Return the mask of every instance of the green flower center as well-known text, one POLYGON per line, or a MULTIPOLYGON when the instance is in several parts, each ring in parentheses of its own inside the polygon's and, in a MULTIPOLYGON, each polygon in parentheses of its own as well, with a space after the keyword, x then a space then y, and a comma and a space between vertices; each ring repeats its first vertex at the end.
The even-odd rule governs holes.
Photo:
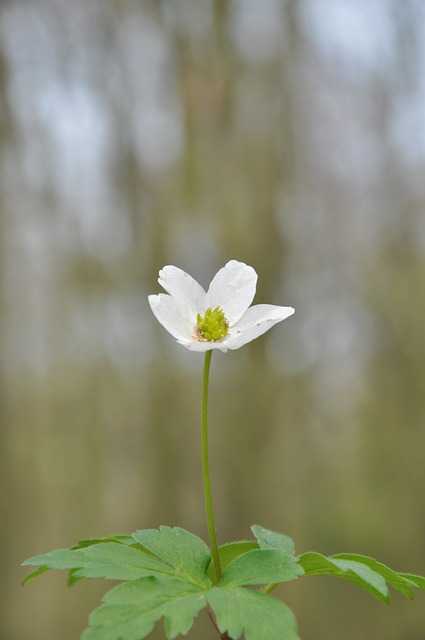
POLYGON ((223 312, 219 306, 214 309, 210 308, 207 309, 204 316, 198 313, 197 318, 197 322, 193 334, 195 339, 199 341, 219 341, 227 336, 229 324, 225 317, 223 312))

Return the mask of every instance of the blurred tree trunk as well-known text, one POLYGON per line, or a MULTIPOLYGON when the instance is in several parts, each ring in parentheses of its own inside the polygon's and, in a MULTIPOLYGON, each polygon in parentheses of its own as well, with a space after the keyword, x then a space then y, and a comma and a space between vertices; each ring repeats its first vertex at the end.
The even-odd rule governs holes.
MULTIPOLYGON (((3 197, 5 187, 3 174, 0 184, 0 327, 0 339, 2 356, 0 360, 0 466, 1 473, 0 490, 0 510, 1 516, 0 537, 1 563, 3 576, 0 582, 0 601, 5 612, 9 612, 10 581, 9 574, 9 556, 8 551, 13 533, 13 516, 14 504, 11 498, 11 486, 13 485, 14 461, 10 445, 11 428, 11 415, 7 390, 9 385, 7 356, 9 352, 6 301, 8 297, 6 289, 6 279, 10 265, 6 264, 6 245, 8 241, 8 204, 3 197)), ((0 160, 2 165, 7 164, 7 157, 10 152, 9 145, 13 135, 13 121, 7 96, 8 82, 8 71, 0 42, 0 160)))

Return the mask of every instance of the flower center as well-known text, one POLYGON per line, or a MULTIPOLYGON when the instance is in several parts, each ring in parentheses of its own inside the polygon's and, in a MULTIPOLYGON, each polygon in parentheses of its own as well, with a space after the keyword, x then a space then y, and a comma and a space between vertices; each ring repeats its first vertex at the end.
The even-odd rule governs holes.
POLYGON ((193 335, 196 341, 219 341, 227 336, 229 324, 225 317, 223 312, 220 307, 216 307, 215 309, 209 308, 206 311, 204 316, 198 313, 197 318, 197 323, 194 328, 193 335))

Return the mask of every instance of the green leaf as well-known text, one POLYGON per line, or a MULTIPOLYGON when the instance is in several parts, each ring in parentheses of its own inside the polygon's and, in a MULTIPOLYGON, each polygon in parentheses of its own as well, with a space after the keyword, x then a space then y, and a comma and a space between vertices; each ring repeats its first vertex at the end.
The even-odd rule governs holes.
POLYGON ((223 573, 223 579, 219 586, 230 586, 255 585, 284 582, 295 578, 305 573, 300 565, 294 562, 294 557, 284 552, 277 549, 256 549, 239 556, 227 566, 223 573))
POLYGON ((28 565, 46 567, 53 569, 73 569, 73 576, 80 578, 93 578, 100 577, 117 580, 132 580, 142 576, 155 575, 174 574, 173 569, 167 564, 152 555, 131 547, 111 542, 106 542, 74 550, 70 549, 61 549, 30 558, 23 563, 24 567, 28 565))
POLYGON ((155 624, 161 617, 165 617, 165 629, 166 637, 171 640, 180 634, 186 635, 193 624, 194 618, 207 603, 206 594, 194 585, 177 579, 147 577, 125 583, 114 588, 104 596, 102 604, 91 613, 89 620, 90 626, 84 632, 80 640, 142 640, 151 632, 155 624))
POLYGON ((22 582, 22 586, 29 582, 31 580, 41 575, 50 570, 49 567, 45 566, 41 566, 36 570, 27 575, 22 582))
MULTIPOLYGON (((254 549, 258 549, 258 545, 256 542, 248 541, 239 541, 227 544, 219 547, 218 549, 221 568, 223 570, 237 557, 254 549)), ((208 568, 207 573, 212 582, 215 582, 215 571, 212 561, 208 568)))
POLYGON ((353 560, 336 559, 332 558, 333 564, 343 571, 346 575, 343 576, 359 585, 385 600, 387 602, 389 598, 388 587, 384 578, 364 564, 353 560))
MULTIPOLYGON (((80 540, 77 544, 71 547, 72 550, 76 550, 82 548, 105 542, 114 542, 120 544, 126 545, 145 552, 151 555, 147 550, 143 548, 140 544, 136 543, 132 536, 121 534, 99 538, 93 538, 80 540)), ((84 576, 78 574, 78 569, 71 569, 67 581, 68 586, 72 586, 76 583, 84 579, 84 576)))
POLYGON ((219 629, 233 640, 299 640, 294 616, 285 604, 266 594, 277 583, 293 579, 301 575, 325 574, 338 576, 355 583, 382 600, 389 601, 388 584, 411 598, 415 589, 425 589, 425 578, 414 574, 398 573, 369 557, 355 554, 339 554, 329 557, 311 551, 295 558, 293 542, 290 538, 255 525, 252 530, 258 542, 241 541, 225 545, 219 549, 224 576, 218 586, 213 587, 214 578, 210 579, 211 558, 209 549, 200 538, 180 528, 161 527, 137 532, 131 536, 121 535, 83 540, 70 549, 61 549, 28 559, 22 564, 40 567, 27 576, 24 583, 52 568, 71 570, 70 583, 83 578, 100 577, 128 581, 106 593, 101 605, 90 615, 90 625, 83 634, 82 640, 142 640, 151 632, 158 619, 164 618, 166 636, 170 640, 189 631, 198 612, 208 604, 214 613, 219 629), (252 585, 270 585, 259 591, 244 587, 252 585))
POLYGON ((308 552, 298 556, 298 562, 303 568, 306 575, 315 575, 320 574, 335 575, 353 582, 371 593, 383 601, 388 602, 389 598, 387 585, 383 576, 373 570, 365 564, 361 562, 347 559, 329 558, 315 552, 308 552))
POLYGON ((134 539, 147 549, 160 558, 171 567, 184 579, 206 588, 212 585, 206 574, 211 558, 210 552, 206 544, 198 537, 179 527, 172 528, 161 525, 160 529, 140 530, 133 534, 134 539))
POLYGON ((295 553, 295 547, 291 538, 285 535, 268 530, 258 525, 253 525, 251 529, 258 541, 260 548, 265 549, 278 549, 292 555, 295 553))
POLYGON ((80 540, 77 544, 71 547, 72 550, 74 550, 106 542, 114 542, 125 545, 129 546, 140 547, 135 542, 132 536, 126 535, 119 535, 108 536, 100 538, 92 538, 80 540))
POLYGON ((245 640, 300 640, 297 631, 297 625, 295 617, 291 610, 282 602, 269 595, 249 589, 238 587, 227 588, 215 587, 207 594, 208 601, 215 615, 217 623, 221 633, 227 632, 231 640, 237 640, 243 636, 245 640))
POLYGON ((379 574, 385 579, 388 584, 408 597, 413 599, 415 594, 412 589, 416 588, 425 588, 425 578, 421 578, 420 576, 410 576, 407 574, 402 574, 398 573, 381 563, 372 558, 366 556, 355 554, 337 554, 331 557, 335 559, 352 560, 363 563, 375 572, 379 574), (415 579, 415 578, 423 581, 423 586, 419 587, 415 579))
POLYGON ((423 590, 425 590, 425 577, 418 575, 407 573, 398 573, 398 576, 404 579, 410 581, 408 582, 413 583, 414 587, 423 590))
MULTIPOLYGON (((131 536, 120 535, 110 536, 103 538, 84 539, 69 549, 74 550, 86 547, 108 541, 116 542, 124 544, 128 544, 128 540, 135 546, 141 547, 137 544, 131 536)), ((31 580, 43 574, 51 569, 49 566, 40 566, 40 568, 28 574, 22 582, 22 586, 31 580)), ((71 585, 83 578, 74 577, 72 570, 67 584, 71 585)), ((42 556, 35 556, 22 563, 22 566, 28 565, 42 556)))

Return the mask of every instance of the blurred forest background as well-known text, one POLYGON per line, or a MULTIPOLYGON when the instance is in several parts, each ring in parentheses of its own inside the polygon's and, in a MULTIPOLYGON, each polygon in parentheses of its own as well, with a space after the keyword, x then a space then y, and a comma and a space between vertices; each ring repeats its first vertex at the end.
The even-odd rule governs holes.
MULTIPOLYGON (((200 465, 199 405, 202 356, 185 351, 154 321, 146 295, 159 292, 158 270, 169 262, 187 270, 206 287, 217 270, 232 257, 252 265, 260 275, 256 301, 296 307, 296 315, 241 351, 213 355, 211 398, 211 457, 219 542, 250 537, 249 524, 258 523, 294 537, 299 552, 312 549, 326 553, 350 551, 373 555, 398 570, 425 573, 425 4, 419 0, 2 0, 0 7, 1 444, 1 640, 75 640, 86 626, 87 616, 111 583, 90 580, 67 589, 65 573, 53 572, 21 589, 21 562, 30 555, 73 544, 76 540, 166 524, 183 526, 206 539, 200 465)), ((425 630, 424 595, 419 593, 415 604, 394 595, 389 609, 349 584, 329 578, 308 578, 279 588, 278 594, 296 611, 303 640, 357 639, 423 640, 425 630)), ((195 640, 217 637, 201 614, 188 638, 195 640)), ((161 624, 151 637, 163 638, 161 624)))

